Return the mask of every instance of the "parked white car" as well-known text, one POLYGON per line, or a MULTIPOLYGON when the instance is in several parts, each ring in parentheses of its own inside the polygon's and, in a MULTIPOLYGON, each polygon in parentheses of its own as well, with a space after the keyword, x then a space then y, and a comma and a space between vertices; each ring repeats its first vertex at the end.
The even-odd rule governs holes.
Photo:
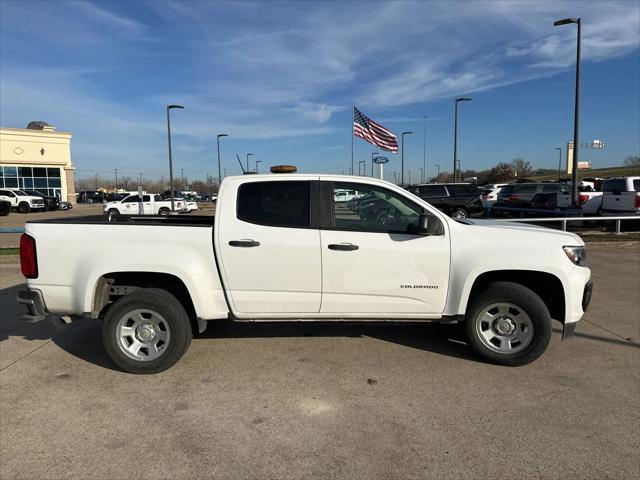
POLYGON ((605 180, 602 187, 603 194, 601 211, 604 213, 640 213, 640 176, 631 176, 629 177, 613 178, 605 180))
POLYGON ((0 189, 0 199, 5 200, 11 203, 11 208, 16 210, 21 213, 28 213, 33 210, 45 210, 45 202, 43 198, 38 196, 30 195, 19 189, 0 189))
POLYGON ((138 374, 163 371, 179 360, 190 344, 193 327, 203 332, 208 321, 361 321, 463 323, 470 347, 485 360, 505 365, 524 365, 538 358, 550 343, 552 318, 563 323, 565 337, 570 335, 589 304, 592 286, 583 239, 572 233, 522 224, 471 219, 455 220, 399 186, 378 179, 335 175, 280 174, 225 177, 220 189, 216 216, 129 217, 121 221, 98 223, 80 218, 27 222, 21 241, 21 271, 27 279, 27 289, 19 292, 18 301, 28 306, 27 320, 36 321, 52 315, 103 319, 102 338, 107 355, 122 369, 138 374), (371 199, 366 216, 336 205, 335 192, 346 189, 358 190, 371 199))
POLYGON ((478 187, 482 189, 482 203, 484 208, 491 208, 496 202, 498 198, 498 195, 505 184, 489 184, 480 187, 478 187))
MULTIPOLYGON (((169 215, 171 212, 171 200, 162 200, 161 196, 156 194, 142 194, 142 200, 139 194, 130 195, 119 201, 108 202, 104 204, 104 212, 109 215, 141 215, 169 215)), ((187 212, 187 203, 183 200, 175 200, 174 205, 175 211, 187 212)))

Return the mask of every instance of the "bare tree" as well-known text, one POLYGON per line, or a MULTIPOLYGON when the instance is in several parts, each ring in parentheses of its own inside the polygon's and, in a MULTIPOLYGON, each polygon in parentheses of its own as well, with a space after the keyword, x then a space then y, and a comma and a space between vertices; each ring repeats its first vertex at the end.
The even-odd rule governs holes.
POLYGON ((532 169, 531 164, 527 161, 521 158, 516 158, 511 162, 511 166, 513 169, 515 174, 519 177, 526 177, 532 173, 532 169))
POLYGON ((640 156, 628 156, 624 161, 624 165, 628 167, 640 167, 640 156))

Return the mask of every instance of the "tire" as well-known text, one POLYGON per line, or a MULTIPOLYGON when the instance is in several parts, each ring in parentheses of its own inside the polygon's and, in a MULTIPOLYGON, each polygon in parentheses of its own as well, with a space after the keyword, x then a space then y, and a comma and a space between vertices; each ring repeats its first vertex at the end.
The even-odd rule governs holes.
POLYGON ((148 374, 161 372, 173 366, 183 355, 189 347, 192 337, 192 330, 187 313, 179 301, 167 291, 160 289, 140 289, 120 298, 108 311, 104 319, 102 330, 103 345, 107 354, 119 368, 127 372, 137 374, 148 374))
POLYGON ((451 210, 450 217, 456 219, 461 219, 468 218, 469 215, 467 210, 464 208, 460 207, 456 207, 451 210))
POLYGON ((26 202, 20 202, 17 208, 19 213, 25 213, 23 214, 29 213, 31 209, 29 204, 26 202))
POLYGON ((465 330, 469 344, 478 355, 489 362, 509 366, 520 366, 533 362, 545 351, 550 341, 552 328, 550 314, 545 304, 536 293, 519 284, 510 282, 494 282, 472 299, 466 315, 465 330))
POLYGON ((159 209, 158 214, 161 216, 168 216, 170 213, 170 209, 165 207, 163 207, 159 209))

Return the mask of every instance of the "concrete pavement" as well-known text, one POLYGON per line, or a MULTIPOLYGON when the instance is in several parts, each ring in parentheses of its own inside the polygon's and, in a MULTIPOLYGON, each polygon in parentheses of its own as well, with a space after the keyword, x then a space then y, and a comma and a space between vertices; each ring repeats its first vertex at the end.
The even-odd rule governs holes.
POLYGON ((13 302, 21 279, 16 266, 1 264, 0 383, 0 478, 27 478, 220 478, 227 479, 346 478, 505 478, 637 478, 640 474, 640 247, 638 243, 588 246, 595 287, 592 305, 572 340, 561 343, 558 324, 547 352, 537 362, 521 368, 505 368, 479 362, 469 354, 457 327, 239 324, 210 325, 205 333, 195 338, 188 353, 174 368, 154 376, 134 376, 118 371, 102 351, 99 321, 83 320, 65 328, 51 323, 25 324, 17 318, 22 309, 13 302))

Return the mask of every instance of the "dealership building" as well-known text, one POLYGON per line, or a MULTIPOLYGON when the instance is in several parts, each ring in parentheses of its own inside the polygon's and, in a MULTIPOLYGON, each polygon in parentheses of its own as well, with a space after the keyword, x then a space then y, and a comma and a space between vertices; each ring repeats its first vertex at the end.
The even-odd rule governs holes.
POLYGON ((30 123, 26 128, 10 128, 0 127, 0 188, 19 188, 25 190, 36 190, 46 195, 55 196, 64 201, 75 203, 76 196, 74 185, 74 167, 71 161, 71 133, 59 131, 54 127, 44 122, 39 121, 30 123))

